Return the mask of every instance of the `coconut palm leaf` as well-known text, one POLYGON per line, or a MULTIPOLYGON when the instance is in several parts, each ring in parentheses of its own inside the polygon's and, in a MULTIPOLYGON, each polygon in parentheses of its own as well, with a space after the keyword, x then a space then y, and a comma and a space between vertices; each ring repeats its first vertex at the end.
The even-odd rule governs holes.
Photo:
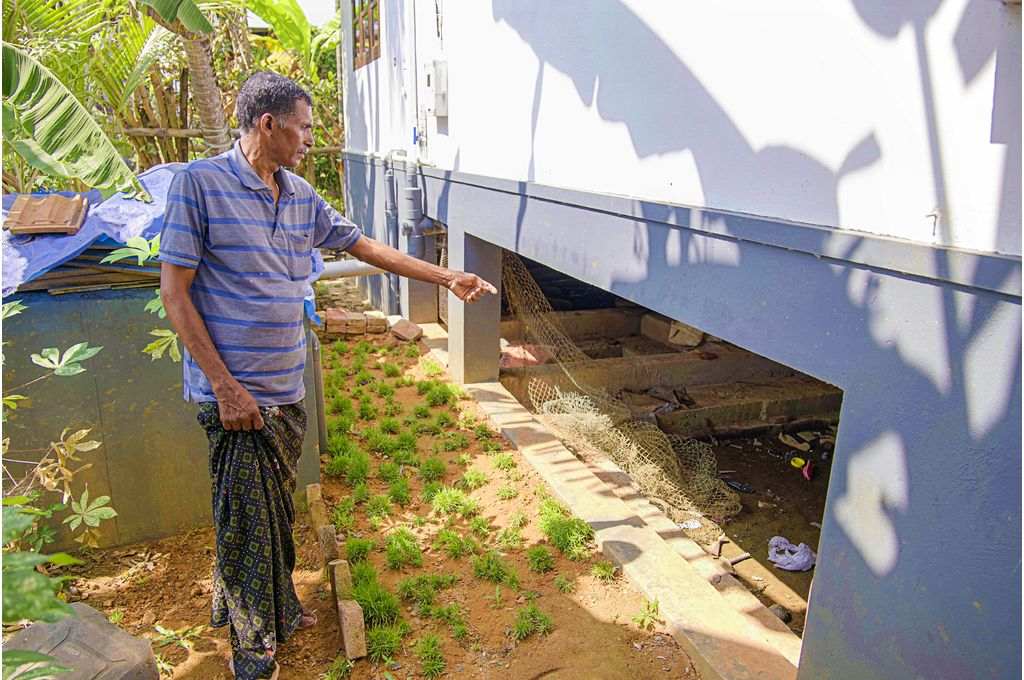
POLYGON ((2 49, 3 138, 32 166, 50 175, 77 179, 108 194, 118 190, 149 201, 149 195, 122 159, 114 145, 85 108, 51 71, 20 49, 4 42, 2 49))
POLYGON ((103 40, 102 47, 96 51, 91 62, 90 74, 104 94, 109 104, 117 111, 122 111, 130 95, 143 81, 152 65, 175 38, 174 34, 157 24, 147 16, 136 17, 126 16, 103 40))

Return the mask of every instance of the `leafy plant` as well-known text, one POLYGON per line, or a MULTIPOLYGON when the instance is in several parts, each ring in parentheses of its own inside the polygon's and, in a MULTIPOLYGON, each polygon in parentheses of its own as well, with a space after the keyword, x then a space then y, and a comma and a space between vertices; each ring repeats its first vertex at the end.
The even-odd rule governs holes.
POLYGON ((444 488, 441 482, 437 481, 432 481, 423 485, 421 492, 421 497, 424 502, 431 503, 438 493, 444 488))
POLYGON ((464 492, 459 489, 448 487, 443 487, 433 496, 432 503, 433 510, 439 514, 448 515, 457 514, 464 517, 470 517, 478 511, 478 505, 476 501, 468 497, 464 492))
POLYGON ((498 470, 507 471, 516 468, 517 464, 513 456, 509 453, 501 453, 494 457, 494 465, 498 470))
POLYGON ((384 363, 382 367, 385 376, 391 378, 398 378, 401 374, 401 370, 396 364, 390 363, 384 363))
POLYGON ((152 329, 148 334, 158 339, 152 341, 144 347, 142 351, 150 356, 153 361, 157 360, 163 357, 166 352, 174 362, 180 362, 182 357, 178 343, 178 335, 174 331, 167 329, 152 329))
POLYGON ((657 600, 651 601, 644 599, 641 612, 632 617, 632 621, 640 628, 644 630, 653 629, 657 624, 664 623, 660 617, 659 604, 657 600))
MULTIPOLYGON (((124 259, 136 258, 138 266, 142 266, 147 260, 155 258, 159 256, 160 234, 149 240, 141 236, 130 237, 126 242, 125 247, 116 249, 100 260, 101 264, 110 263, 115 263, 124 259)), ((156 290, 156 299, 160 300, 160 292, 156 290)), ((153 304, 152 301, 146 305, 153 304)))
POLYGON ((409 481, 403 477, 400 477, 390 484, 387 492, 390 499, 398 505, 403 507, 408 505, 411 501, 411 491, 409 481))
POLYGON ((482 487, 487 484, 488 479, 486 474, 479 470, 467 470, 460 481, 461 486, 471 491, 482 487))
POLYGON ((552 544, 570 559, 575 560, 583 559, 588 554, 593 535, 593 529, 583 520, 572 516, 556 502, 551 499, 546 499, 541 502, 539 513, 539 522, 541 530, 552 544))
MULTIPOLYGON (((398 619, 400 607, 397 597, 383 586, 376 578, 375 571, 372 579, 364 576, 362 580, 357 582, 355 576, 355 570, 353 570, 353 586, 352 597, 361 606, 366 627, 393 625, 398 619)), ((367 561, 356 566, 368 565, 367 561)))
POLYGON ((510 551, 519 550, 523 544, 523 539, 519 529, 511 527, 507 527, 499 531, 496 540, 498 546, 505 550, 510 551))
POLYGON ((370 459, 369 455, 362 451, 356 450, 349 456, 345 466, 344 475, 347 483, 353 486, 368 479, 370 467, 370 459))
POLYGON ((158 647, 163 647, 172 644, 179 646, 186 650, 191 651, 193 647, 193 640, 199 637, 205 629, 205 625, 198 625, 190 627, 186 626, 176 630, 170 629, 156 623, 155 629, 160 635, 153 640, 153 644, 158 647))
POLYGON ((336 657, 322 677, 322 680, 343 680, 349 677, 354 667, 354 663, 343 654, 336 657))
POLYGON ((439 458, 435 457, 431 457, 424 460, 419 467, 419 473, 421 478, 426 482, 438 481, 443 478, 446 471, 446 464, 439 458))
POLYGON ((428 406, 420 404, 414 407, 413 411, 413 415, 419 419, 425 419, 430 417, 430 410, 428 406))
POLYGON ((403 621, 389 626, 379 626, 366 630, 367 655, 370 660, 377 663, 383 663, 391 660, 401 647, 404 638, 408 631, 407 625, 403 621))
POLYGON ((463 611, 457 603, 451 603, 445 606, 439 606, 431 608, 430 613, 431 617, 449 624, 454 639, 461 640, 467 637, 468 633, 468 628, 463 611))
POLYGON ((401 470, 399 465, 394 462, 382 462, 378 469, 378 477, 385 482, 393 482, 401 477, 401 470))
POLYGON ((554 569, 555 563, 554 557, 548 549, 543 546, 537 545, 528 549, 526 553, 526 558, 529 570, 538 573, 545 573, 554 569))
POLYGON ((416 605, 417 610, 420 615, 427 615, 434 604, 437 593, 441 590, 451 587, 458 581, 458 577, 453 574, 423 574, 403 579, 398 586, 398 593, 403 600, 411 602, 416 605))
POLYGON ((517 497, 519 493, 516 487, 511 484, 505 484, 497 490, 496 495, 499 500, 509 500, 517 497))
POLYGON ((401 426, 397 419, 388 417, 381 420, 379 427, 382 432, 390 434, 398 434, 401 428, 401 426))
POLYGON ((367 517, 387 517, 391 511, 391 501, 388 495, 383 494, 372 496, 367 503, 366 510, 367 517))
POLYGON ((347 503, 342 503, 334 507, 332 513, 332 523, 338 532, 346 533, 350 531, 355 527, 356 521, 352 511, 352 507, 354 503, 350 497, 347 503))
POLYGON ((564 594, 568 594, 575 591, 575 585, 572 580, 562 575, 557 575, 554 580, 554 585, 558 591, 564 594))
POLYGON ((434 547, 441 550, 452 559, 458 559, 465 555, 475 553, 478 548, 477 542, 470 537, 464 537, 452 529, 441 529, 435 537, 434 547))

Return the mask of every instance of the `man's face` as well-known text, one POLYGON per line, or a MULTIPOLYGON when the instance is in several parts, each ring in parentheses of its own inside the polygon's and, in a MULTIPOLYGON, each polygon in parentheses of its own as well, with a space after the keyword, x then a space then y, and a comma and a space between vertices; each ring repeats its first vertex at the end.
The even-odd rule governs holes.
POLYGON ((273 124, 267 140, 273 159, 282 166, 294 167, 300 164, 313 144, 312 125, 313 121, 311 106, 301 99, 296 101, 292 114, 273 118, 273 124))

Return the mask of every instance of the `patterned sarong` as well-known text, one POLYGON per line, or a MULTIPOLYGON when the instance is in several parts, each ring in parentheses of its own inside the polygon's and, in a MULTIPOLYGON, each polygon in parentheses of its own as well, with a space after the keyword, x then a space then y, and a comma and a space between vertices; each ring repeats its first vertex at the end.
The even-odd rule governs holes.
POLYGON ((291 531, 295 513, 291 496, 296 486, 296 471, 306 427, 306 413, 301 404, 260 408, 266 426, 260 431, 227 431, 222 427, 216 403, 205 403, 200 406, 198 418, 209 439, 216 550, 211 625, 217 627, 229 625, 236 678, 247 680, 270 677, 275 667, 273 655, 279 643, 287 640, 299 624, 303 612, 291 579, 296 559, 291 531))

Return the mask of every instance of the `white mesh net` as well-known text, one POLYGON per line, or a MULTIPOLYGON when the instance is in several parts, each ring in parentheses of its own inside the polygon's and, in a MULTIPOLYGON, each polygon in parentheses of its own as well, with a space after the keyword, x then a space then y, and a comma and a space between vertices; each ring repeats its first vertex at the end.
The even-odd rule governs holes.
POLYGON ((552 308, 537 283, 518 256, 506 252, 503 262, 502 283, 512 312, 524 326, 526 338, 550 351, 572 387, 568 391, 539 378, 531 379, 528 386, 529 403, 539 418, 580 456, 605 455, 630 475, 642 493, 661 508, 694 540, 708 544, 720 534, 717 522, 735 515, 741 508, 737 494, 718 478, 716 458, 710 446, 696 440, 665 434, 652 422, 634 419, 627 405, 600 388, 582 384, 575 374, 592 360, 576 345, 551 314, 552 308))

